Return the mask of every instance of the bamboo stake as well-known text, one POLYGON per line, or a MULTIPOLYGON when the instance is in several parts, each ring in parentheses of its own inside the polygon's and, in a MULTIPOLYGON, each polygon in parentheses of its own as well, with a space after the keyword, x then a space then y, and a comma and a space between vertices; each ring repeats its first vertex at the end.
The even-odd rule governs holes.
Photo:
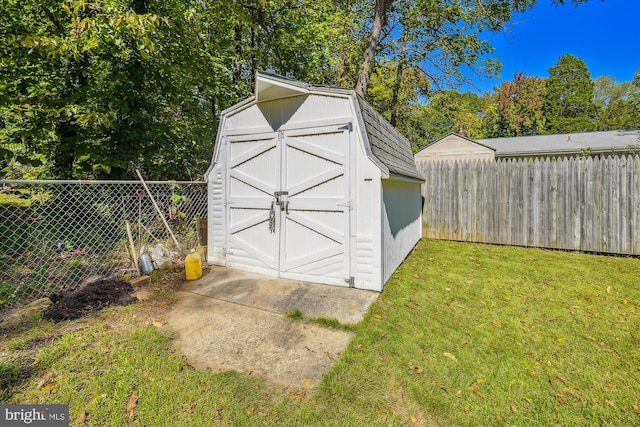
POLYGON ((136 172, 147 193, 151 200, 156 210, 159 214, 161 219, 170 235, 172 238, 174 243, 180 252, 184 255, 184 253, 180 245, 172 231, 163 214, 146 184, 138 169, 136 169, 136 172))
POLYGON ((131 231, 131 229, 130 225, 128 221, 126 221, 126 228, 129 241, 131 256, 133 263, 133 264, 139 275, 140 275, 140 271, 136 255, 135 247, 131 231))

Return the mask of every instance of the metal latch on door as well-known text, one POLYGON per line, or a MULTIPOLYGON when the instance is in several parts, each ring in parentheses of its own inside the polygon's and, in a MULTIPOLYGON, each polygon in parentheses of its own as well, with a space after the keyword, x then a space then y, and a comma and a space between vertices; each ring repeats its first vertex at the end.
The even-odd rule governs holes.
POLYGON ((283 199, 290 193, 287 191, 275 191, 274 195, 276 199, 276 204, 280 206, 281 209, 285 210, 286 215, 287 214, 289 213, 288 209, 289 201, 283 199))

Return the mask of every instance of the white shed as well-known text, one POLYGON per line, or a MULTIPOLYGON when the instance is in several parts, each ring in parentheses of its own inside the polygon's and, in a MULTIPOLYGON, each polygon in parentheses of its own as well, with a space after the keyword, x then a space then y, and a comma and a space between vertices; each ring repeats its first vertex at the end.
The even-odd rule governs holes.
POLYGON ((353 90, 316 86, 265 73, 256 73, 254 96, 222 112, 212 163, 207 173, 209 201, 208 226, 208 262, 240 270, 305 281, 379 291, 421 238, 422 178, 415 165, 409 142, 353 90))

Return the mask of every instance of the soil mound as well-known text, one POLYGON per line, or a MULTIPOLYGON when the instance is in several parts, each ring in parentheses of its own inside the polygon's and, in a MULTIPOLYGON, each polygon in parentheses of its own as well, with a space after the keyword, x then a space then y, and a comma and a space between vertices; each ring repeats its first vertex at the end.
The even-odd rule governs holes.
POLYGON ((73 290, 60 292, 50 296, 52 303, 42 314, 43 317, 57 322, 65 320, 70 320, 77 319, 91 312, 100 310, 106 307, 116 305, 124 306, 137 302, 137 298, 133 295, 134 291, 133 287, 127 282, 110 279, 106 279, 89 283, 73 290))

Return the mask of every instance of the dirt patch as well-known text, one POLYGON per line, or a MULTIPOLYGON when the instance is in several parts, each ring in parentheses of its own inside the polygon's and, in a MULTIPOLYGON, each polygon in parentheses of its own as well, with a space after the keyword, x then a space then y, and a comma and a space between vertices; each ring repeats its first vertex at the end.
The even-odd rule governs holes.
POLYGON ((109 279, 105 279, 89 283, 71 291, 65 291, 55 294, 50 297, 52 303, 42 314, 43 318, 51 320, 55 322, 77 319, 91 312, 100 310, 106 307, 117 305, 123 306, 131 304, 138 301, 134 295, 134 289, 128 282, 109 279))

